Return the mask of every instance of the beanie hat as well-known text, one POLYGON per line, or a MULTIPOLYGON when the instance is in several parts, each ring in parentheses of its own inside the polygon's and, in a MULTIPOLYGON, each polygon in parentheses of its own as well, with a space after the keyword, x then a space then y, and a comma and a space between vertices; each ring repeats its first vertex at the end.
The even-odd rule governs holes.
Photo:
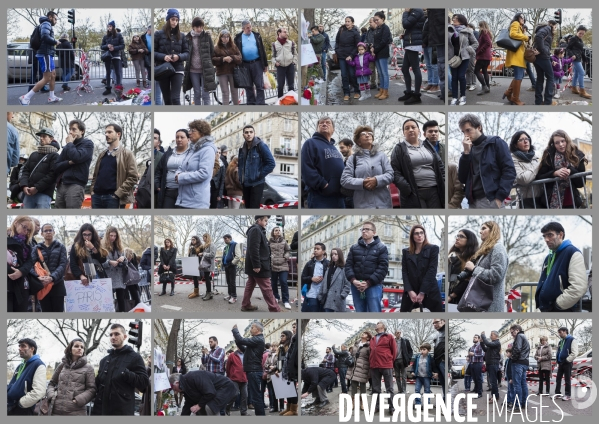
POLYGON ((175 17, 179 19, 181 18, 177 9, 172 8, 167 10, 166 21, 168 21, 171 19, 169 18, 175 17))
POLYGON ((108 25, 114 27, 112 28, 116 28, 116 25, 114 20, 112 20, 108 22, 108 25))

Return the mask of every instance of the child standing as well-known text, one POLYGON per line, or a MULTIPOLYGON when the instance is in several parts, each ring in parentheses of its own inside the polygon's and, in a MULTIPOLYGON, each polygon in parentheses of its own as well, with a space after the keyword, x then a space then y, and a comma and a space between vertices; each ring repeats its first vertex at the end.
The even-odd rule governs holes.
POLYGON ((511 363, 512 348, 508 348, 506 351, 506 355, 504 375, 506 380, 508 389, 507 394, 507 406, 509 411, 513 408, 513 404, 515 400, 515 393, 514 386, 512 380, 512 366, 511 368, 512 362, 511 363))
MULTIPOLYGON (((424 385, 424 394, 428 394, 432 393, 430 389, 430 384, 432 376, 433 366, 432 356, 429 354, 431 350, 431 345, 428 343, 423 343, 420 347, 420 355, 416 357, 413 370, 416 378, 415 387, 415 394, 419 394, 424 385)), ((415 400, 414 405, 421 405, 421 399, 419 398, 415 400)))
POLYGON ((554 98, 560 98, 559 90, 565 73, 565 66, 573 62, 573 58, 564 58, 564 49, 558 48, 554 50, 554 55, 551 56, 551 60, 553 69, 555 84, 555 91, 554 98))
POLYGON ((355 74, 358 82, 361 96, 360 95, 359 101, 366 99, 371 97, 370 90, 370 86, 369 82, 372 71, 368 65, 375 62, 375 54, 367 51, 366 43, 361 42, 357 44, 358 54, 351 60, 347 59, 348 64, 356 68, 355 74))

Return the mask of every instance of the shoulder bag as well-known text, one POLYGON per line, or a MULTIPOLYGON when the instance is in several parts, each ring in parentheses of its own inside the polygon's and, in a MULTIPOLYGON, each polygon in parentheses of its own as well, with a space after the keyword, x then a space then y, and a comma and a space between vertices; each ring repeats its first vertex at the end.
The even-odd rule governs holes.
POLYGON ((242 65, 239 65, 234 68, 233 72, 234 86, 236 88, 252 88, 253 84, 251 76, 248 68, 242 65))
POLYGON ((154 71, 154 79, 157 81, 165 80, 169 78, 173 75, 175 74, 175 70, 173 66, 170 62, 165 62, 163 63, 155 66, 154 71))
POLYGON ((202 271, 210 271, 211 265, 211 259, 208 258, 203 255, 199 265, 199 269, 202 271))
POLYGON ((510 33, 509 29, 502 29, 499 33, 495 40, 497 46, 506 49, 510 51, 515 52, 519 49, 522 44, 522 40, 516 40, 511 38, 509 34, 510 33))
MULTIPOLYGON (((472 277, 463 295, 458 304, 457 308, 459 312, 487 312, 493 301, 493 286, 484 282, 476 277, 472 277)), ((482 256, 477 263, 478 264, 482 258, 482 256)))
MULTIPOLYGON (((343 196, 348 197, 353 197, 354 193, 354 190, 345 188, 341 185, 340 191, 343 196)), ((355 177, 356 167, 357 163, 356 154, 353 154, 353 168, 354 166, 353 174, 354 179, 355 177)))
POLYGON ((123 279, 126 286, 138 284, 141 280, 141 275, 138 269, 129 261, 127 265, 123 270, 124 277, 123 279))

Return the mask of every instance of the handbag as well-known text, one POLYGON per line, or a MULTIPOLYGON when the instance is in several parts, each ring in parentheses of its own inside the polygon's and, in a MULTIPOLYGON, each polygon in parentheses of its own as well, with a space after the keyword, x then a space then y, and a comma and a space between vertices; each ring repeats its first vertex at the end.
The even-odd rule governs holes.
POLYGON ((457 68, 461 65, 462 61, 461 57, 457 55, 454 55, 450 60, 449 58, 448 65, 452 68, 457 68))
MULTIPOLYGON (((353 197, 354 193, 354 190, 345 188, 341 185, 340 191, 343 196, 348 197, 353 197)), ((356 177, 355 173, 357 161, 356 157, 356 153, 352 155, 353 159, 353 175, 354 179, 356 177)))
POLYGON ((248 67, 242 66, 236 66, 233 71, 234 87, 237 88, 252 88, 253 84, 248 67))
MULTIPOLYGON (((491 305, 493 300, 493 286, 484 282, 476 277, 472 277, 457 307, 459 312, 487 312, 491 305)), ((476 263, 480 262, 480 258, 476 263)))
POLYGON ((112 56, 111 52, 107 50, 108 51, 104 51, 101 56, 101 60, 102 62, 106 62, 112 60, 112 56))
POLYGON ((522 40, 516 40, 511 38, 509 34, 509 29, 502 29, 499 33, 495 40, 497 46, 513 52, 515 52, 519 49, 522 44, 522 40))
POLYGON ((165 284, 170 282, 174 282, 175 281, 175 277, 173 272, 171 271, 167 271, 160 274, 159 281, 161 284, 165 284))
POLYGON ((202 260, 200 261, 199 268, 202 271, 209 271, 211 266, 211 261, 210 259, 205 257, 206 256, 202 256, 202 260))
MULTIPOLYGON (((49 270, 45 262, 42 254, 39 248, 36 248, 39 258, 39 262, 34 263, 34 268, 38 276, 50 276, 49 270)), ((49 293, 55 283, 51 282, 45 286, 38 291, 36 295, 37 299, 41 300, 49 293)))
POLYGON ((169 78, 176 73, 176 72, 173 66, 170 62, 165 62, 161 64, 154 67, 154 78, 157 82, 158 81, 164 80, 169 78))
POLYGON ((138 284, 141 280, 141 275, 139 271, 132 263, 128 262, 127 266, 123 270, 124 277, 123 279, 126 286, 138 284))

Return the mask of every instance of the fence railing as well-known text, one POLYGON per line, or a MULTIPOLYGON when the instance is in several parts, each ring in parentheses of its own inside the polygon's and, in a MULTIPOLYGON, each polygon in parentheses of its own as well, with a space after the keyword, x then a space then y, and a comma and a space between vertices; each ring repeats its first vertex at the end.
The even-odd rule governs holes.
MULTIPOLYGON (((548 208, 552 194, 547 192, 547 188, 545 184, 564 180, 556 176, 556 178, 552 178, 533 181, 528 186, 516 185, 512 188, 516 189, 517 199, 509 204, 511 208, 526 208, 541 209, 548 208), (522 191, 531 191, 532 197, 523 198, 522 191), (544 199, 545 203, 541 203, 544 199)), ((592 203, 592 193, 587 191, 586 182, 586 177, 592 176, 592 171, 580 173, 572 175, 567 178, 569 189, 573 195, 578 188, 573 187, 572 182, 573 179, 583 179, 583 185, 582 189, 584 194, 583 199, 583 203, 580 208, 590 208, 592 203)), ((559 190, 556 191, 558 203, 561 209, 563 200, 560 195, 559 190)), ((576 208, 575 203, 573 208, 576 208)))

